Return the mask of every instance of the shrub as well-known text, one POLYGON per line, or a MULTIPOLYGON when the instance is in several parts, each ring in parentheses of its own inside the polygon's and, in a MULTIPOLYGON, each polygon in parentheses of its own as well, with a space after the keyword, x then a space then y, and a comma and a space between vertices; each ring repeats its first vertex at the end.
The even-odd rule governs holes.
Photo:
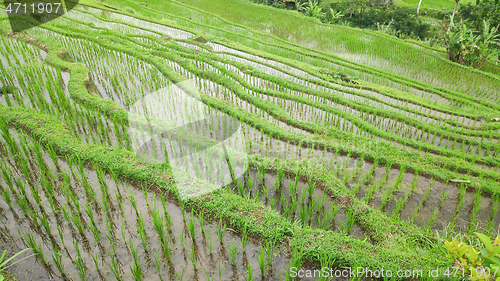
POLYGON ((451 61, 476 68, 481 68, 486 62, 497 60, 500 53, 498 48, 500 45, 500 35, 498 35, 498 27, 490 27, 489 23, 483 20, 483 25, 482 32, 475 31, 467 27, 467 25, 463 22, 457 23, 451 22, 449 28, 442 24, 443 30, 441 34, 443 44, 447 50, 448 57, 451 61))
POLYGON ((476 235, 483 244, 477 249, 472 246, 460 242, 455 239, 451 241, 445 241, 445 246, 449 253, 445 256, 454 261, 456 266, 465 271, 466 275, 471 276, 469 280, 495 280, 494 278, 499 275, 496 271, 500 266, 500 237, 497 237, 493 243, 486 235, 475 232, 476 235), (493 276, 495 272, 497 276, 493 276))
POLYGON ((349 21, 354 25, 363 28, 367 28, 376 29, 380 26, 390 26, 394 31, 394 35, 401 37, 417 37, 420 39, 424 39, 427 35, 430 29, 430 25, 421 21, 422 20, 416 18, 415 10, 403 8, 405 9, 370 9, 361 15, 354 15, 349 21))
POLYGON ((497 26, 500 22, 500 5, 495 5, 494 1, 483 1, 475 5, 469 3, 466 5, 461 5, 458 11, 461 19, 467 22, 468 27, 479 31, 483 31, 483 20, 489 21, 492 26, 497 26))

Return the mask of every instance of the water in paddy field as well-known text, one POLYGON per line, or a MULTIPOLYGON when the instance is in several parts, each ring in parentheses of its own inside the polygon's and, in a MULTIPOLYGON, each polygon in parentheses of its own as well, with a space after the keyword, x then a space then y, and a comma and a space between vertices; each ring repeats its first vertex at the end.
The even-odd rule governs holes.
MULTIPOLYGON (((209 280, 213 279, 244 280, 251 272, 254 279, 261 279, 258 259, 263 250, 258 241, 251 238, 246 247, 242 235, 220 226, 218 222, 184 210, 176 198, 161 198, 157 191, 146 193, 139 187, 118 181, 89 167, 84 167, 82 176, 75 165, 44 152, 41 163, 33 152, 24 156, 28 161, 10 156, 7 143, 3 139, 0 143, 4 147, 1 165, 11 177, 0 175, 0 187, 4 190, 0 202, 0 239, 11 254, 29 246, 28 237, 40 245, 48 266, 33 256, 11 268, 20 280, 79 279, 83 273, 90 280, 114 280, 116 274, 127 280, 142 272, 144 280, 209 280), (160 216, 165 234, 160 236, 155 222, 160 216), (55 194, 50 194, 49 186, 53 186, 55 194), (195 236, 189 232, 194 225, 195 236), (48 172, 41 171, 47 165, 48 172)), ((500 224, 499 201, 468 190, 463 186, 435 181, 429 177, 373 163, 358 156, 350 156, 340 152, 302 146, 296 142, 282 141, 238 120, 237 124, 230 123, 229 132, 237 127, 245 144, 244 153, 290 160, 307 160, 324 167, 345 183, 352 195, 392 217, 410 221, 427 231, 442 230, 448 225, 463 232, 480 227, 494 229, 500 224)), ((319 86, 302 78, 323 80, 296 68, 221 45, 208 43, 218 54, 229 61, 212 64, 183 55, 183 51, 175 51, 181 59, 189 60, 197 69, 221 74, 220 67, 236 73, 241 77, 229 77, 233 82, 242 81, 258 89, 274 90, 312 100, 362 119, 361 124, 368 124, 386 132, 450 150, 461 150, 470 155, 498 156, 500 151, 482 148, 475 142, 453 144, 438 134, 423 130, 417 125, 449 126, 453 129, 481 127, 485 121, 449 115, 436 109, 398 100, 373 91, 330 83, 326 86, 319 86), (283 87, 274 82, 246 73, 231 63, 236 62, 251 66, 269 75, 283 78, 310 89, 339 96, 346 101, 341 103, 283 87), (417 121, 411 124, 403 120, 378 117, 354 107, 349 101, 365 103, 371 107, 404 115, 417 121)), ((274 210, 290 221, 302 226, 333 231, 364 240, 369 234, 343 204, 303 178, 296 180, 292 170, 281 176, 279 171, 257 168, 220 185, 230 192, 247 197, 274 210)), ((131 111, 137 101, 171 84, 150 61, 146 63, 135 57, 109 49, 99 43, 65 36, 41 27, 36 36, 53 39, 68 49, 75 60, 88 66, 92 89, 89 93, 131 111)), ((88 144, 118 147, 138 152, 140 161, 165 162, 171 155, 180 155, 190 160, 188 169, 200 169, 204 176, 214 176, 212 162, 191 157, 203 147, 180 148, 184 143, 170 134, 158 134, 149 139, 140 126, 117 126, 110 118, 78 108, 75 115, 76 121, 58 114, 64 124, 76 124, 76 129, 68 133, 88 144), (130 149, 125 139, 141 143, 130 149)), ((99 27, 138 36, 118 44, 135 46, 150 51, 155 50, 138 44, 144 42, 157 48, 173 49, 140 36, 167 34, 176 39, 187 39, 195 34, 121 15, 90 8, 83 11, 73 11, 74 17, 99 27), (99 19, 88 13, 132 23, 149 31, 99 19)), ((400 142, 378 136, 356 122, 335 116, 320 108, 285 99, 281 99, 243 87, 246 93, 280 106, 293 118, 331 128, 337 127, 348 135, 360 135, 412 151, 417 150, 400 142)), ((299 125, 291 126, 234 93, 222 83, 201 78, 176 61, 158 56, 175 72, 194 79, 193 84, 210 96, 269 122, 288 132, 297 133, 301 140, 319 139, 299 125)), ((469 109, 444 96, 426 92, 382 78, 348 69, 333 62, 326 62, 325 67, 360 76, 364 80, 390 86, 444 105, 469 109)), ((173 94, 166 112, 180 113, 188 116, 175 116, 176 121, 185 117, 189 122, 177 122, 194 135, 194 139, 213 137, 211 126, 218 122, 197 122, 197 110, 179 110, 179 99, 173 94)), ((272 257, 272 264, 264 279, 274 280, 283 279, 290 260, 289 250, 281 244, 272 257)), ((71 100, 68 85, 72 75, 63 71, 59 77, 64 95, 71 100)), ((93 32, 97 29, 61 17, 59 25, 75 24, 93 32)), ((222 112, 203 103, 199 112, 218 115, 222 112)), ((371 142, 361 149, 377 153, 381 151, 371 142)), ((8 65, 15 60, 0 54, 1 65, 8 65)), ((499 168, 475 162, 477 168, 491 170, 499 168)), ((168 162, 179 166, 185 158, 175 157, 168 162)), ((44 60, 48 53, 40 50, 35 54, 44 60)), ((497 136, 488 138, 486 142, 498 142, 497 136)), ((196 48, 184 42, 176 42, 181 45, 196 48)), ((476 135, 469 139, 481 141, 476 135)), ((352 144, 344 143, 348 151, 352 144)), ((6 98, 0 103, 8 106, 6 98)), ((198 51, 208 52, 209 48, 198 51)))
POLYGON ((314 185, 315 189, 309 189, 308 182, 304 182, 303 179, 296 180, 294 175, 285 175, 279 180, 281 176, 272 171, 255 170, 251 170, 237 181, 237 183, 232 185, 233 192, 242 196, 248 196, 272 208, 292 222, 296 221, 305 226, 340 232, 359 238, 365 238, 363 229, 353 220, 350 226, 348 218, 351 214, 346 212, 343 205, 335 200, 325 192, 314 185))
MULTIPOLYGON (((42 159, 34 155, 24 159, 31 169, 24 175, 21 161, 10 156, 6 142, 2 139, 2 167, 6 172, 0 182, 2 197, 0 201, 1 219, 0 238, 9 256, 29 246, 28 237, 32 237, 42 252, 47 266, 35 257, 30 257, 11 267, 9 271, 19 280, 80 279, 82 272, 77 266, 81 260, 86 267, 84 271, 87 280, 111 280, 115 278, 113 273, 114 263, 123 281, 132 279, 131 268, 142 268, 143 280, 169 280, 177 275, 184 276, 185 280, 207 280, 207 277, 226 280, 243 279, 250 267, 254 278, 260 279, 258 258, 262 249, 258 241, 252 238, 244 248, 241 237, 206 217, 201 219, 198 213, 183 212, 178 203, 167 195, 161 197, 161 192, 144 192, 139 188, 117 180, 87 167, 80 170, 77 166, 69 165, 63 159, 51 158, 47 152, 41 152, 42 159), (160 217, 170 257, 170 263, 164 253, 155 224, 155 216, 160 217), (190 224, 194 225, 195 233, 194 240, 191 235, 190 224), (12 181, 13 188, 8 187, 12 181)), ((286 269, 290 261, 287 251, 279 245, 272 257, 272 264, 266 274, 266 280, 275 280, 285 276, 286 269)), ((28 139, 27 148, 33 146, 28 139)), ((33 253, 29 250, 23 256, 33 253)))
MULTIPOLYGON (((453 229, 463 231, 469 229, 472 217, 474 224, 480 223, 480 227, 486 227, 490 224, 494 230, 500 225, 500 215, 495 210, 499 200, 483 195, 476 195, 471 191, 452 183, 446 184, 438 181, 434 181, 428 177, 419 175, 415 182, 415 174, 407 171, 403 175, 399 184, 395 187, 397 179, 400 175, 400 170, 392 168, 387 172, 387 168, 379 166, 373 167, 373 163, 363 160, 361 164, 357 163, 358 159, 350 159, 346 169, 339 171, 339 178, 343 179, 347 186, 352 191, 359 185, 357 197, 365 201, 368 194, 374 193, 368 202, 372 207, 380 209, 387 190, 393 190, 386 204, 382 209, 389 217, 395 214, 397 204, 406 199, 405 203, 398 212, 398 216, 402 219, 412 221, 418 226, 424 228, 429 227, 433 230, 441 230, 453 222, 453 229), (367 181, 367 175, 373 171, 372 177, 367 181), (478 212, 476 216, 472 216, 474 212, 478 212), (457 210, 458 203, 462 206, 457 210), (430 193, 426 196, 428 188, 430 193), (475 195, 477 200, 473 200, 475 195)), ((345 158, 339 160, 342 169, 345 158)))

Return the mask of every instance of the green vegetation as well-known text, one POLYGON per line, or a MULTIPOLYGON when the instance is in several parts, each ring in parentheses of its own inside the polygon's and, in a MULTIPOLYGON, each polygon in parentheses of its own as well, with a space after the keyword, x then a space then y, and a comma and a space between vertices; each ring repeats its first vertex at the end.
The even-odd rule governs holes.
POLYGON ((8 258, 5 257, 8 250, 4 250, 0 258, 0 281, 7 280, 5 281, 11 280, 15 280, 10 274, 6 272, 7 269, 17 263, 21 261, 30 257, 32 256, 28 256, 24 257, 23 258, 14 262, 12 262, 17 256, 21 255, 25 252, 31 250, 28 248, 17 253, 8 258))
MULTIPOLYGON (((491 65, 481 62, 491 73, 447 61, 442 52, 382 33, 323 23, 311 17, 342 18, 337 10, 328 10, 314 2, 302 7, 310 16, 244 1, 162 1, 106 0, 100 5, 91 1, 47 24, 19 33, 12 33, 6 17, 0 19, 0 145, 1 193, 6 218, 16 229, 1 228, 0 234, 33 249, 41 273, 67 280, 168 278, 192 280, 203 273, 207 279, 288 279, 292 268, 357 267, 385 270, 447 268, 455 262, 445 257, 449 241, 461 234, 465 242, 475 231, 494 235, 500 192, 500 123, 495 121, 500 112, 499 79, 491 65), (221 141, 214 136, 221 132, 238 137, 210 152, 221 141), (221 159, 221 167, 212 165, 210 159, 221 159), (245 163, 240 175, 234 173, 245 163)), ((9 241, 9 248, 20 247, 9 241)))
POLYGON ((445 246, 448 251, 447 257, 456 263, 462 265, 465 269, 467 276, 471 276, 471 280, 496 280, 496 275, 494 271, 500 266, 498 258, 500 240, 498 236, 493 243, 487 235, 479 233, 475 233, 480 245, 477 250, 474 246, 465 244, 455 239, 452 241, 445 241, 445 246))

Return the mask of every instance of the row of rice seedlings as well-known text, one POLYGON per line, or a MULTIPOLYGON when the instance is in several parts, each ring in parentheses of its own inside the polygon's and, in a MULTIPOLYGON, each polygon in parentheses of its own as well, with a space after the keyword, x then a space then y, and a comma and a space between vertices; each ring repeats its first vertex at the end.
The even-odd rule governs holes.
MULTIPOLYGON (((321 65, 325 67, 332 68, 339 67, 336 65, 330 66, 330 61, 328 61, 328 64, 325 64, 324 57, 320 55, 318 58, 309 57, 303 52, 298 51, 294 50, 292 51, 289 46, 285 47, 276 45, 266 45, 270 42, 262 42, 264 41, 255 42, 254 36, 251 40, 245 36, 242 37, 241 35, 236 37, 228 34, 227 36, 231 37, 231 38, 235 37, 234 40, 244 40, 240 42, 244 42, 249 44, 253 47, 255 44, 262 47, 265 46, 266 50, 269 48, 273 50, 276 48, 280 49, 275 51, 279 53, 286 53, 293 57, 298 55, 297 59, 303 61, 303 57, 307 57, 307 60, 319 61, 321 65)), ((226 32, 229 30, 218 30, 218 32, 226 32)), ((160 12, 155 12, 158 13, 160 12)), ((200 28, 202 27, 197 27, 200 28)), ((270 40, 273 41, 275 40, 270 40)))
POLYGON ((433 225, 436 218, 438 214, 440 209, 442 208, 444 200, 445 200, 448 194, 448 192, 447 190, 443 190, 442 195, 440 200, 439 205, 437 205, 434 211, 430 217, 427 225, 425 228, 426 231, 430 232, 430 230, 433 225))
MULTIPOLYGON (((19 40, 12 39, 2 34, 0 37, 0 44, 2 47, 0 53, 7 63, 7 65, 3 65, 4 70, 12 70, 9 65, 15 66, 19 66, 40 61, 40 58, 42 58, 42 54, 40 50, 34 46, 23 42, 19 40)), ((2 75, 9 75, 11 71, 7 71, 2 73, 2 75)))
POLYGON ((347 235, 350 234, 355 223, 356 218, 356 214, 354 210, 355 209, 349 208, 347 211, 346 215, 347 215, 345 223, 340 225, 340 232, 347 234, 347 235))
POLYGON ((433 177, 427 189, 423 199, 419 202, 418 206, 415 208, 410 220, 410 222, 412 222, 413 223, 420 210, 421 210, 423 206, 427 200, 429 196, 431 190, 433 186, 435 181, 433 177))
POLYGON ((470 120, 469 119, 469 121, 470 121, 470 120))
POLYGON ((494 196, 492 196, 491 200, 493 203, 493 205, 492 210, 490 215, 489 220, 485 228, 489 231, 492 231, 494 226, 495 221, 495 217, 499 209, 500 202, 498 198, 498 195, 494 196))
POLYGON ((404 138, 411 138, 416 140, 419 142, 425 142, 436 146, 440 146, 454 150, 459 150, 464 153, 471 154, 476 154, 482 156, 495 156, 497 153, 498 147, 492 147, 487 150, 479 149, 483 145, 482 140, 476 144, 472 144, 470 137, 469 135, 468 141, 462 136, 444 137, 443 134, 438 135, 430 132, 430 130, 425 131, 416 127, 411 127, 402 122, 396 120, 396 121, 386 118, 376 118, 372 117, 367 120, 376 120, 375 124, 381 128, 385 128, 386 132, 392 135, 397 134, 404 138), (460 146, 456 146, 458 139, 462 139, 460 146), (450 139, 454 145, 450 148, 451 144, 450 139))
MULTIPOLYGON (((438 112, 429 108, 406 103, 405 105, 418 110, 416 111, 409 111, 402 108, 398 108, 378 102, 366 97, 353 94, 353 91, 348 88, 330 87, 321 86, 308 82, 304 82, 305 86, 322 92, 328 92, 348 99, 357 101, 364 104, 381 108, 397 112, 421 120, 430 120, 443 125, 444 121, 440 121, 429 118, 419 114, 423 112, 436 116, 439 120, 448 115, 441 112, 438 112)), ((240 68, 226 65, 224 66, 243 77, 251 85, 255 87, 263 87, 264 84, 266 90, 272 89, 273 90, 283 91, 291 94, 303 96, 308 95, 282 86, 261 78, 257 78, 252 75, 243 73, 240 68), (253 81, 259 81, 257 83, 253 81)), ((394 99, 390 99, 385 96, 374 93, 377 97, 383 100, 389 100, 398 105, 402 106, 402 102, 394 99)), ((322 103, 323 98, 319 100, 316 97, 311 100, 317 100, 322 103)), ((469 125, 472 119, 467 119, 469 122, 465 125, 469 125)), ((374 95, 371 91, 369 97, 374 95)), ((477 122, 473 122, 474 125, 477 122)))
MULTIPOLYGON (((320 124, 331 127, 331 123, 338 129, 366 136, 373 137, 372 134, 360 129, 351 122, 332 114, 308 105, 288 100, 277 99, 279 104, 282 104, 285 109, 287 109, 290 116, 296 119, 320 124), (305 107, 308 112, 319 112, 319 115, 313 114, 313 119, 307 118, 308 114, 303 115, 302 111, 305 107), (339 124, 338 119, 343 119, 343 124, 339 124), (345 128, 346 121, 348 121, 349 127, 345 128), (295 104, 295 106, 287 106, 295 104), (329 119, 333 119, 332 123, 329 119)), ((417 128, 409 126, 405 123, 397 120, 394 123, 391 119, 385 118, 379 118, 375 119, 373 115, 370 119, 365 117, 365 113, 364 112, 361 117, 365 120, 377 120, 377 124, 388 133, 392 135, 397 132, 399 134, 403 137, 412 137, 415 132, 420 131, 420 133, 417 137, 417 141, 422 141, 431 143, 433 145, 439 145, 443 142, 443 133, 436 139, 436 135, 429 132, 424 133, 424 131, 417 128), (435 140, 439 141, 436 144, 435 140)), ((472 145, 471 140, 468 141, 469 149, 464 149, 466 144, 463 138, 462 153, 475 154, 483 156, 488 156, 497 154, 498 147, 492 147, 487 150, 479 149, 479 145, 472 145)), ((444 139, 446 143, 445 147, 449 147, 450 137, 444 139)), ((463 136, 454 136, 455 141, 463 136)), ((272 102, 276 98, 267 98, 272 102)), ((260 97, 268 97, 264 95, 259 95, 260 97)), ((368 113, 366 116, 371 116, 368 113)))
POLYGON ((380 208, 382 210, 384 209, 390 197, 397 191, 400 184, 404 175, 406 168, 403 164, 400 168, 400 173, 396 180, 394 184, 386 190, 386 192, 382 198, 382 200, 380 208))
MULTIPOLYGON (((332 91, 332 89, 323 87, 321 85, 318 89, 318 86, 314 84, 310 85, 307 85, 318 90, 323 91, 332 91)), ((388 106, 383 105, 379 107, 391 110, 394 110, 401 113, 401 112, 405 113, 405 111, 400 109, 398 109, 388 106)), ((238 69, 233 69, 234 72, 239 72, 240 76, 245 77, 252 77, 252 76, 245 74, 244 74, 238 69)), ((472 120, 472 119, 465 118, 461 118, 464 119, 460 121, 468 121, 467 125, 469 125, 472 120)), ((410 113, 411 117, 415 118, 416 117, 420 119, 422 119, 422 116, 417 116, 413 113, 410 113)), ((441 113, 437 113, 437 115, 441 117, 440 118, 444 116, 448 116, 448 115, 441 113)), ((364 104, 369 104, 374 102, 368 102, 365 100, 360 101, 364 104)), ((342 94, 346 95, 341 91, 339 92, 335 90, 336 95, 337 94, 342 94)), ((436 113, 432 110, 427 108, 424 109, 429 110, 429 112, 436 113)), ((275 89, 284 90, 279 87, 274 87, 274 90, 275 89)), ((348 94, 347 93, 348 98, 352 98, 352 95, 348 94)), ((430 119, 426 117, 423 117, 424 120, 428 120, 430 119)), ((297 93, 300 95, 305 95, 302 93, 297 93)), ((450 118, 454 117, 451 113, 450 118)), ((246 78, 251 81, 249 82, 252 83, 251 79, 246 78)), ((316 98, 311 99, 316 101, 316 98)), ((459 118, 457 116, 457 123, 459 118)), ((289 88, 288 91, 292 91, 289 88)), ((406 115, 408 115, 408 112, 406 112, 406 115)), ((429 120, 437 121, 433 119, 429 120)), ((420 109, 423 110, 422 106, 420 109)), ((477 123, 478 122, 474 122, 473 124, 477 123)), ((266 83, 270 83, 268 82, 266 81, 266 83)), ((442 124, 444 123, 440 123, 438 124, 442 124)))
POLYGON ((255 176, 257 180, 247 174, 234 185, 234 190, 242 196, 247 196, 264 203, 282 214, 283 216, 291 221, 299 221, 301 225, 321 228, 327 230, 332 230, 335 225, 335 221, 341 206, 333 204, 331 199, 328 199, 327 195, 321 192, 319 196, 316 189, 316 184, 310 177, 304 187, 299 189, 300 179, 300 174, 296 173, 294 177, 288 179, 286 185, 284 182, 284 171, 282 167, 278 167, 277 171, 277 175, 271 188, 264 180, 265 175, 269 174, 264 168, 260 168, 257 172, 255 176))
MULTIPOLYGON (((470 91, 470 85, 463 85, 459 87, 455 86, 453 82, 449 82, 454 80, 457 82, 459 81, 456 76, 451 79, 450 78, 444 79, 444 77, 449 75, 439 76, 434 76, 437 74, 432 74, 427 70, 423 70, 415 71, 415 69, 410 67, 397 67, 393 64, 388 61, 377 58, 372 51, 369 55, 355 56, 351 56, 350 59, 354 58, 354 61, 366 65, 380 67, 383 65, 382 69, 388 70, 394 73, 401 74, 408 77, 413 77, 411 78, 417 77, 421 78, 421 81, 425 81, 426 85, 431 85, 439 87, 444 87, 453 89, 453 90, 461 92, 470 91)), ((494 101, 497 97, 495 94, 493 99, 494 101)), ((445 67, 449 70, 450 66, 445 67)), ((480 89, 476 89, 474 92, 478 91, 480 89)), ((455 71, 451 71, 451 73, 455 71)))
POLYGON ((259 264, 259 268, 262 278, 264 278, 267 276, 267 272, 271 269, 272 269, 272 265, 275 257, 279 252, 278 246, 276 242, 276 240, 272 241, 267 241, 266 243, 262 243, 261 245, 261 249, 262 249, 259 256, 258 256, 257 260, 259 264))
MULTIPOLYGON (((268 39, 263 41, 256 41, 256 38, 248 39, 239 36, 232 39, 252 48, 256 48, 279 56, 284 56, 288 58, 308 63, 318 67, 325 67, 329 69, 350 75, 377 84, 393 87, 403 91, 407 91, 417 95, 423 96, 427 98, 431 97, 435 102, 446 104, 450 104, 450 101, 443 98, 439 95, 426 93, 407 86, 407 85, 395 82, 390 79, 380 77, 376 75, 367 73, 360 71, 355 67, 350 67, 345 64, 338 64, 330 60, 326 60, 321 56, 312 56, 307 52, 299 51, 295 48, 289 46, 285 46, 277 44, 268 45, 268 39)), ((252 58, 256 56, 219 44, 209 43, 216 52, 225 52, 235 54, 239 54, 245 57, 252 58)))
MULTIPOLYGON (((349 99, 350 99, 365 103, 371 103, 366 98, 355 95, 342 92, 340 89, 350 89, 346 87, 340 87, 336 86, 330 87, 319 86, 310 82, 297 77, 293 77, 288 74, 283 73, 269 68, 268 66, 245 59, 231 55, 224 54, 223 57, 235 61, 249 65, 267 74, 280 77, 294 82, 299 83, 311 88, 325 92, 333 92, 349 99)), ((412 104, 407 103, 399 100, 393 99, 378 93, 374 92, 369 92, 370 96, 374 96, 385 101, 388 101, 394 104, 401 106, 405 106, 416 107, 412 104)), ((249 78, 249 75, 240 73, 240 75, 245 78, 245 76, 249 78)), ((311 79, 320 79, 315 77, 311 77, 311 79)), ((248 78, 247 78, 247 80, 253 80, 248 78)), ((367 90, 362 92, 368 92, 367 90)), ((254 84, 251 82, 252 86, 254 84)))
MULTIPOLYGON (((73 9, 66 16, 69 18, 64 18, 65 20, 61 20, 59 17, 56 21, 51 21, 50 23, 57 26, 60 25, 64 27, 71 25, 76 21, 74 20, 81 22, 92 23, 94 27, 97 27, 122 33, 142 35, 148 35, 153 36, 160 37, 160 34, 146 30, 133 27, 127 24, 123 24, 109 21, 106 21, 86 13, 73 9), (70 22, 66 21, 66 20, 71 20, 70 22)), ((79 29, 81 28, 81 25, 78 25, 79 29)))
MULTIPOLYGON (((58 115, 67 124, 69 128, 74 134, 81 133, 87 133, 86 128, 87 126, 81 118, 82 114, 77 114, 81 109, 68 100, 63 91, 52 82, 52 80, 61 81, 62 77, 58 74, 57 79, 49 79, 47 83, 50 85, 46 90, 51 99, 48 99, 39 95, 35 96, 33 95, 39 91, 33 91, 33 87, 25 92, 31 100, 31 106, 50 113, 58 115), (40 104, 43 106, 38 106, 40 104)), ((98 128, 102 131, 101 135, 105 135, 108 130, 104 130, 101 121, 99 117, 98 128)), ((49 77, 53 75, 53 71, 43 71, 49 77)), ((19 100, 21 97, 15 94, 15 99, 19 100)), ((107 142, 109 142, 110 138, 108 133, 107 138, 107 142)), ((7 99, 7 105, 12 105, 8 102, 11 99, 7 99)), ((45 83, 43 86, 47 86, 45 83)), ((101 138, 101 143, 103 142, 101 138)))
POLYGON ((166 25, 162 25, 122 14, 116 13, 105 13, 104 15, 102 10, 89 7, 85 7, 85 9, 78 10, 83 13, 93 14, 95 16, 100 18, 100 19, 104 18, 107 20, 118 22, 132 26, 142 29, 150 30, 161 34, 165 34, 172 38, 177 39, 187 39, 192 37, 196 35, 189 32, 176 28, 171 27, 166 25))
POLYGON ((461 186, 460 184, 459 200, 458 204, 457 204, 454 216, 452 221, 450 225, 450 228, 454 228, 456 223, 456 221, 462 208, 463 203, 465 202, 465 198, 466 190, 467 190, 466 186, 462 184, 461 186))
POLYGON ((69 50, 72 57, 78 62, 84 62, 90 68, 94 83, 101 86, 100 94, 104 97, 110 99, 127 108, 133 105, 137 99, 147 94, 160 89, 168 85, 166 79, 156 70, 149 64, 138 60, 119 52, 114 52, 97 44, 92 43, 85 40, 70 37, 45 29, 37 29, 35 35, 42 38, 51 38, 56 40, 69 50))
MULTIPOLYGON (((115 271, 114 275, 117 276, 117 273, 120 269, 120 263, 116 255, 116 247, 118 242, 116 234, 114 233, 111 212, 112 214, 114 206, 120 206, 120 203, 114 203, 110 202, 111 196, 110 198, 109 188, 101 171, 97 170, 96 172, 100 187, 101 196, 95 196, 94 197, 96 202, 86 204, 85 210, 82 210, 76 194, 69 187, 68 183, 71 183, 71 178, 75 178, 76 174, 69 174, 64 171, 62 177, 64 182, 61 186, 61 194, 65 200, 65 206, 62 210, 63 215, 70 224, 70 226, 74 227, 78 234, 83 236, 75 241, 79 240, 84 241, 88 240, 87 231, 92 232, 90 229, 98 223, 93 214, 91 215, 87 213, 92 211, 89 206, 99 201, 99 209, 103 210, 105 229, 101 236, 105 236, 110 243, 112 252, 108 252, 104 255, 109 256, 108 268, 111 272, 115 271), (84 217, 86 217, 86 222, 84 223, 82 218, 85 213, 89 215, 84 217), (101 200, 97 199, 100 197, 101 200), (82 230, 82 225, 84 229, 82 230)), ((77 267, 81 279, 90 278, 82 265, 83 258, 78 254, 81 257, 72 257, 69 253, 67 247, 71 245, 65 245, 64 241, 56 242, 52 241, 51 244, 58 248, 52 251, 55 253, 49 258, 58 271, 61 277, 65 276, 69 279, 68 270, 68 263, 63 256, 67 256, 61 252, 61 246, 55 246, 58 244, 62 243, 62 247, 67 252, 72 264, 77 267)), ((150 242, 149 238, 144 239, 144 238, 139 237, 133 241, 129 240, 130 250, 130 254, 134 262, 130 266, 130 273, 135 280, 141 280, 146 272, 138 250, 136 246, 138 239, 146 255, 146 259, 149 256, 146 251, 148 251, 150 242)), ((140 214, 136 217, 138 221, 134 224, 138 227, 137 232, 138 236, 144 237, 143 233, 146 228, 145 225, 145 221, 140 211, 138 212, 136 201, 132 195, 130 197, 131 205, 136 206, 134 209, 140 214)), ((101 273, 97 275, 104 275, 105 269, 101 266, 105 263, 99 263, 97 253, 88 253, 94 261, 96 270, 101 273)), ((51 227, 47 225, 43 216, 38 215, 39 227, 44 230, 48 237, 52 232, 51 227)), ((152 220, 154 226, 156 221, 156 227, 158 231, 164 224, 162 219, 158 224, 159 219, 156 214, 162 214, 160 210, 152 212, 152 220)), ((191 237, 196 237, 191 229, 193 228, 188 225, 193 225, 194 217, 194 212, 189 216, 188 216, 185 221, 188 226, 191 237)), ((220 230, 219 235, 221 236, 222 242, 225 235, 226 229, 222 222, 219 227, 220 230)), ((236 257, 235 250, 236 245, 234 242, 230 247, 231 256, 236 257)), ((248 234, 244 234, 244 238, 242 240, 242 244, 244 244, 246 250, 246 245, 248 242, 248 234)), ((171 240, 163 239, 165 247, 171 247, 171 240)), ((203 223, 201 223, 202 233, 208 233, 204 229, 203 223)), ((29 213, 30 217, 35 218, 37 213, 29 213)), ((196 245, 192 244, 191 246, 191 253, 194 253, 194 248, 196 245)), ((158 206, 157 202, 151 204, 152 201, 148 204, 150 207, 155 205, 158 206)), ((58 228, 59 237, 62 236, 61 228, 58 228)), ((85 186, 89 183, 81 183, 76 186, 85 186)), ((116 199, 117 202, 120 200, 120 195, 117 194, 116 199)), ((192 266, 200 268, 195 262, 192 266)), ((230 263, 234 265, 233 259, 232 257, 230 263)), ((77 170, 82 168, 81 163, 80 166, 77 170)), ((165 234, 168 230, 162 232, 165 234)), ((190 248, 187 244, 184 246, 190 248)), ((168 254, 171 250, 165 252, 168 254)), ((123 279, 117 278, 118 281, 123 279)), ((61 202, 59 198, 57 202, 61 202)), ((124 230, 122 224, 122 232, 124 230)), ((158 233, 162 233, 161 229, 158 233)), ((149 198, 146 193, 146 198, 149 198)), ((164 237, 163 235, 158 237, 164 237)), ((192 257, 195 257, 191 254, 192 257)))
POLYGON ((477 228, 477 214, 481 207, 481 203, 482 201, 481 196, 480 198, 482 191, 478 187, 475 191, 473 199, 473 205, 472 212, 470 218, 468 231, 471 235, 477 228))

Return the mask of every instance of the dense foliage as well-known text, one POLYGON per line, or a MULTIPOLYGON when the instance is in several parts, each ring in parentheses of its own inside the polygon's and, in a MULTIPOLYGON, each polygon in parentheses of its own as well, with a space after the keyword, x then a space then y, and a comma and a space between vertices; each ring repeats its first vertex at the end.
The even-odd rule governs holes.
POLYGON ((415 9, 396 7, 392 0, 342 0, 331 3, 325 3, 318 0, 298 0, 294 2, 283 0, 253 0, 254 2, 281 8, 296 10, 306 15, 320 20, 325 23, 349 25, 355 27, 377 30, 401 38, 409 38, 437 42, 447 50, 448 57, 451 61, 476 68, 481 68, 488 62, 498 62, 500 53, 500 39, 498 32, 500 25, 500 9, 499 0, 477 0, 475 4, 469 3, 460 6, 458 10, 446 13, 424 13, 428 16, 440 21, 442 29, 432 27, 429 23, 422 21, 415 9))
POLYGON ((318 0, 298 0, 295 2, 280 0, 253 0, 254 2, 279 8, 290 9, 296 10, 312 17, 317 18, 326 23, 336 24, 340 23, 356 27, 381 30, 392 35, 404 38, 415 38, 422 39, 426 38, 431 26, 423 22, 416 17, 416 13, 413 9, 407 8, 395 8, 392 1, 354 0, 343 0, 339 2, 331 3, 324 3, 318 0))
POLYGON ((474 4, 469 3, 466 5, 461 5, 458 11, 460 17, 464 22, 464 27, 467 28, 472 37, 485 39, 484 38, 491 38, 488 43, 487 48, 482 52, 487 52, 492 59, 500 60, 500 47, 497 35, 497 40, 493 40, 493 37, 498 34, 500 26, 500 5, 499 0, 482 0, 473 5, 474 4), (489 37, 485 35, 487 34, 491 35, 489 37))
POLYGON ((449 28, 443 25, 442 41, 447 50, 448 57, 451 61, 476 68, 480 68, 487 62, 497 60, 500 53, 498 48, 500 45, 500 37, 498 34, 498 29, 490 26, 486 20, 483 20, 483 24, 482 31, 479 32, 471 29, 463 22, 457 23, 451 22, 449 28))
MULTIPOLYGON (((380 29, 380 26, 391 26, 388 30, 390 34, 405 38, 409 37, 422 39, 426 38, 430 30, 430 25, 421 21, 421 20, 417 18, 414 9, 402 8, 397 9, 388 7, 384 5, 385 6, 377 6, 362 12, 360 11, 350 14, 348 21, 353 25, 357 27, 373 29, 380 29)), ((349 1, 342 1, 338 10, 342 10, 353 11, 349 7, 349 1)))
POLYGON ((498 26, 500 23, 500 5, 498 5, 498 0, 484 1, 478 3, 474 5, 470 3, 465 5, 461 5, 458 11, 462 19, 467 21, 469 26, 470 27, 476 30, 481 31, 483 30, 483 19, 489 22, 491 26, 498 26))

